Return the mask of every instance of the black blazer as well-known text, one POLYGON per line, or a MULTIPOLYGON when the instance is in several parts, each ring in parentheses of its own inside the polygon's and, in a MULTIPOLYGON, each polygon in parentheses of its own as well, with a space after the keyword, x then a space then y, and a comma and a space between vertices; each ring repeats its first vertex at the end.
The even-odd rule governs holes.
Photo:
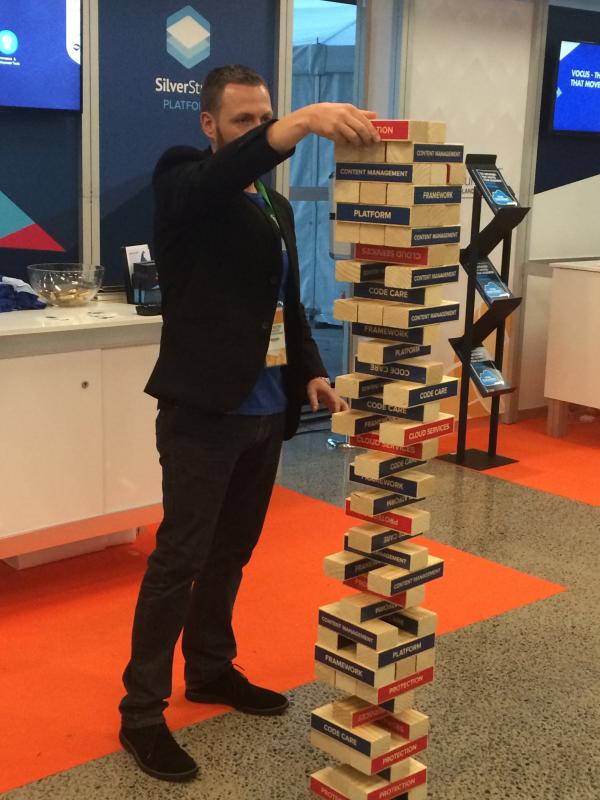
MULTIPOLYGON (((244 195, 244 188, 292 154, 280 154, 271 148, 266 138, 267 122, 214 153, 184 146, 169 149, 159 160, 153 176, 155 199, 154 254, 157 265, 163 305, 163 326, 158 360, 146 387, 146 392, 159 399, 191 406, 208 413, 233 412, 250 393, 264 364, 281 279, 282 263, 280 235, 265 213, 244 195)), ((285 324, 288 365, 282 368, 289 405, 286 422, 286 438, 290 438, 296 430, 308 380, 326 374, 300 301, 298 261, 292 209, 288 201, 276 191, 268 190, 288 252, 289 268, 285 306, 285 324)))

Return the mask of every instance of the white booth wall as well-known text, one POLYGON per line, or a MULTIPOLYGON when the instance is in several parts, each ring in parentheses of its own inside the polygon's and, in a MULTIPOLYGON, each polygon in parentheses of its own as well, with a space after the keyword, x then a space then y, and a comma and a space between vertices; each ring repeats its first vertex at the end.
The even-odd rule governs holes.
MULTIPOLYGON (((514 237, 510 288, 525 298, 522 307, 508 322, 505 364, 509 379, 520 387, 513 399, 508 398, 508 420, 516 421, 517 412, 545 406, 544 380, 551 280, 548 261, 555 257, 572 258, 583 254, 564 250, 559 253, 550 250, 542 256, 529 250, 532 230, 538 242, 555 237, 557 218, 537 213, 541 195, 533 197, 548 7, 552 5, 600 12, 599 0, 487 0, 405 0, 402 42, 404 67, 400 85, 400 115, 409 118, 438 118, 448 122, 448 141, 464 142, 466 152, 496 153, 498 165, 524 205, 532 205, 532 211, 514 237)), ((472 188, 467 186, 463 198, 463 246, 469 241, 472 188)), ((590 182, 596 185, 598 177, 567 188, 566 193, 576 194, 566 206, 587 202, 581 193, 590 182)), ((448 345, 441 345, 436 353, 450 372, 455 356, 448 345)), ((464 316, 458 322, 446 326, 444 339, 463 333, 464 316)), ((463 274, 453 293, 456 299, 465 300, 466 279, 463 274)), ((483 412, 486 405, 475 398, 469 410, 476 415, 483 412)), ((372 40, 370 62, 376 62, 377 40, 372 40)), ((491 255, 499 268, 499 250, 491 255)), ((599 256, 599 252, 585 252, 585 257, 599 256)), ((490 218, 484 208, 484 223, 490 218)))
MULTIPOLYGON (((466 153, 494 153, 506 179, 526 204, 528 187, 520 186, 526 137, 526 124, 535 16, 534 3, 521 0, 415 0, 407 5, 406 67, 403 91, 404 115, 410 118, 441 119, 447 122, 447 141, 464 143, 466 153)), ((469 242, 473 187, 467 186, 463 194, 462 223, 462 247, 469 242)), ((456 359, 448 343, 438 346, 436 355, 445 362, 447 372, 451 372, 456 359)), ((459 283, 444 293, 449 298, 464 301, 466 290, 466 277, 463 272, 459 283)), ((470 415, 477 416, 487 412, 487 401, 483 401, 473 392, 470 403, 470 415)), ((445 326, 444 338, 461 335, 464 328, 464 313, 459 321, 445 326)), ((519 295, 518 274, 515 268, 519 253, 513 253, 512 290, 519 295)), ((510 353, 510 336, 515 327, 512 319, 507 327, 510 353)), ((492 214, 483 208, 482 223, 488 222, 492 214)), ((499 250, 491 256, 499 267, 499 250)))

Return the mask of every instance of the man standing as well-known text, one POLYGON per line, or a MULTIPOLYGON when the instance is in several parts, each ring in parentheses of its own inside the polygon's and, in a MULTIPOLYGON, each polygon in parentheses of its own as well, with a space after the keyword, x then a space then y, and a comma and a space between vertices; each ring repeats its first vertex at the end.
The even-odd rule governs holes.
POLYGON ((198 765, 173 739, 162 716, 171 692, 173 650, 182 629, 187 699, 193 702, 227 704, 250 714, 281 714, 289 704, 286 696, 250 683, 232 664, 237 649, 230 619, 243 572, 260 534, 274 482, 282 441, 294 435, 305 396, 315 411, 321 402, 333 412, 347 407, 330 386, 300 301, 298 263, 291 206, 280 194, 265 188, 258 179, 292 154, 295 144, 310 133, 354 144, 371 144, 380 140, 370 121, 375 115, 346 104, 319 104, 303 108, 275 121, 265 80, 247 67, 232 65, 213 70, 203 83, 201 125, 212 146, 204 152, 188 146, 171 148, 160 158, 153 177, 156 204, 154 245, 163 302, 163 327, 159 357, 145 391, 158 399, 157 442, 163 474, 164 515, 140 590, 133 627, 131 659, 123 675, 126 693, 120 705, 122 720, 120 740, 146 773, 165 780, 186 781, 196 776, 198 765))

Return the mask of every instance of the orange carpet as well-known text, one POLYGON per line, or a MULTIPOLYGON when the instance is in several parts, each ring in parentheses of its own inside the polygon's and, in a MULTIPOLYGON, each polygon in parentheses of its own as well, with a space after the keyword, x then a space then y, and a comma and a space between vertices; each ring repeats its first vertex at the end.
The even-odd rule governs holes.
MULTIPOLYGON (((569 422, 566 436, 562 438, 549 437, 546 433, 546 418, 542 417, 499 427, 497 453, 501 455, 517 459, 518 463, 486 470, 486 474, 550 493, 600 507, 600 416, 592 423, 569 422)), ((467 433, 467 447, 488 451, 488 419, 477 419, 469 422, 467 433)), ((440 444, 440 454, 454 452, 456 448, 456 435, 443 438, 440 444)))
MULTIPOLYGON (((152 549, 153 531, 148 531, 134 544, 18 572, 0 563, 0 709, 0 792, 118 750, 118 702, 122 693, 120 676, 127 659, 132 615, 146 556, 152 549)), ((264 533, 246 575, 237 605, 236 624, 240 652, 238 660, 251 678, 283 691, 313 680, 312 658, 318 606, 333 601, 351 590, 322 575, 322 557, 341 548, 342 534, 350 525, 342 510, 279 487, 275 492, 264 533)), ((431 541, 431 552, 446 559, 446 578, 428 585, 426 605, 440 613, 441 634, 561 592, 562 587, 431 541)), ((182 697, 182 660, 179 652, 175 660, 173 701, 167 713, 170 726, 178 728, 223 712, 223 708, 189 705, 182 697)))

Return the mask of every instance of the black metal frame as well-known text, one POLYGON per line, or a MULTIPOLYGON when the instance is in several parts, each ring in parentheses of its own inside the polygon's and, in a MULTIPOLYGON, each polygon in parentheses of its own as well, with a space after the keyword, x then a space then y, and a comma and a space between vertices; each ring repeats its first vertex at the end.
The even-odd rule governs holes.
POLYGON ((462 336, 449 340, 462 364, 462 376, 460 396, 457 451, 441 459, 480 470, 516 461, 497 454, 497 445, 500 405, 500 395, 514 391, 516 387, 507 385, 500 389, 486 391, 484 396, 492 398, 487 452, 474 449, 466 449, 466 439, 468 420, 468 404, 473 347, 482 346, 483 342, 492 332, 496 331, 496 346, 494 356, 494 365, 500 372, 503 364, 504 350, 505 320, 520 304, 521 298, 512 296, 489 301, 487 311, 474 323, 475 299, 477 288, 477 266, 479 260, 486 257, 498 244, 502 243, 501 269, 500 278, 507 286, 509 281, 512 232, 528 213, 529 208, 518 205, 497 206, 485 198, 494 213, 493 219, 484 229, 480 231, 482 198, 486 196, 478 184, 479 180, 475 170, 481 167, 495 169, 496 155, 467 155, 466 164, 474 183, 474 191, 470 241, 468 247, 461 251, 460 261, 468 276, 465 313, 465 328, 462 336))

